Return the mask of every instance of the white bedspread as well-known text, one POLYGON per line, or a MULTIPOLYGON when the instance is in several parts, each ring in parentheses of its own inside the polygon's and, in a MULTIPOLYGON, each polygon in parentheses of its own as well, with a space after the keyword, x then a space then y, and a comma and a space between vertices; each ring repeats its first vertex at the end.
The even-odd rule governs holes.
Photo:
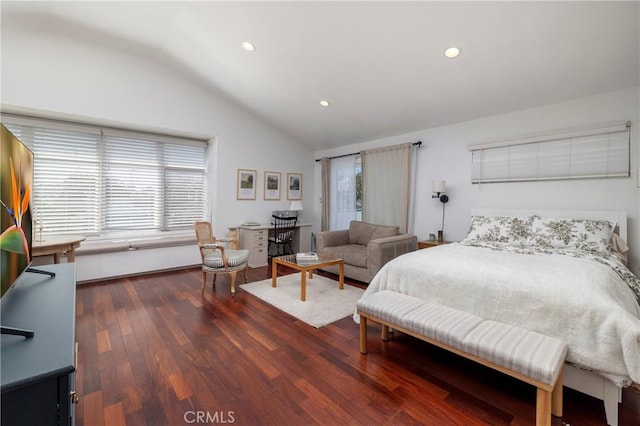
POLYGON ((483 318, 519 326, 567 341, 569 348, 567 361, 595 371, 630 378, 633 382, 640 383, 640 308, 633 292, 612 268, 593 260, 562 255, 538 255, 515 253, 457 244, 450 244, 404 254, 386 264, 373 279, 363 296, 385 289, 392 290, 475 314, 483 318))

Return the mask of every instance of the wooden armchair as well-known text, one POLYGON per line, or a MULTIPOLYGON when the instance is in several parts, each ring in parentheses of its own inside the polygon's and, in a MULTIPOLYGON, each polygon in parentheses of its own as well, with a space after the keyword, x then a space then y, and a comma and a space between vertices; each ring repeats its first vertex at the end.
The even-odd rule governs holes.
POLYGON ((234 240, 230 238, 222 238, 216 239, 213 233, 212 225, 208 222, 199 221, 194 224, 195 233, 202 259, 203 283, 201 289, 203 293, 206 285, 206 274, 210 273, 214 274, 213 285, 215 287, 216 278, 218 274, 229 274, 231 282, 231 289, 232 297, 235 293, 236 272, 244 270, 244 278, 246 283, 247 277, 249 250, 236 250, 224 246, 228 243, 234 243, 234 240))

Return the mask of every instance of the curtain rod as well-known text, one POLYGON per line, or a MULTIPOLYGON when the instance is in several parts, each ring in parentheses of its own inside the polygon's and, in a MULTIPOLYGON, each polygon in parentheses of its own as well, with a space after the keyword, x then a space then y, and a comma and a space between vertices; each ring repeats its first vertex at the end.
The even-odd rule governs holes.
MULTIPOLYGON (((339 155, 330 157, 327 158, 329 159, 333 159, 357 155, 361 153, 359 152, 355 152, 357 153, 352 153, 339 155)), ((422 143, 423 142, 420 141, 412 143, 413 146, 421 147, 422 143)), ((318 162, 322 160, 323 159, 316 159, 315 162, 318 162)))

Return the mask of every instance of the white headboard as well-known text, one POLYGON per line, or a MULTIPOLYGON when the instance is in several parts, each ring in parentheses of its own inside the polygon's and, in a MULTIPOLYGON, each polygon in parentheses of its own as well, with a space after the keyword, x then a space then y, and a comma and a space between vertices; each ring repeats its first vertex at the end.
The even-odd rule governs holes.
POLYGON ((511 217, 524 217, 536 214, 541 217, 552 218, 592 219, 597 220, 610 220, 617 224, 617 234, 626 241, 627 239, 627 216, 625 211, 609 210, 554 210, 532 209, 471 209, 471 215, 486 216, 511 217))

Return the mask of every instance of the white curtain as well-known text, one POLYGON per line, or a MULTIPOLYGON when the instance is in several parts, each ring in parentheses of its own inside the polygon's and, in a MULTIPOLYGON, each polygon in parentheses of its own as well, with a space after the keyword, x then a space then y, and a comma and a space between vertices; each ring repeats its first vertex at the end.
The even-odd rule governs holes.
POLYGON ((355 155, 351 155, 343 157, 330 159, 330 175, 329 179, 330 189, 330 219, 329 230, 337 230, 348 229, 349 223, 353 220, 362 220, 361 207, 357 204, 356 187, 356 177, 360 172, 359 156, 355 155))
POLYGON ((362 151, 363 199, 363 221, 385 225, 396 225, 400 227, 400 232, 412 232, 413 200, 414 168, 415 148, 410 142, 401 145, 362 151))
POLYGON ((321 199, 321 231, 326 231, 330 230, 330 192, 330 170, 331 170, 329 157, 324 157, 320 160, 321 164, 321 192, 322 190, 321 199))

